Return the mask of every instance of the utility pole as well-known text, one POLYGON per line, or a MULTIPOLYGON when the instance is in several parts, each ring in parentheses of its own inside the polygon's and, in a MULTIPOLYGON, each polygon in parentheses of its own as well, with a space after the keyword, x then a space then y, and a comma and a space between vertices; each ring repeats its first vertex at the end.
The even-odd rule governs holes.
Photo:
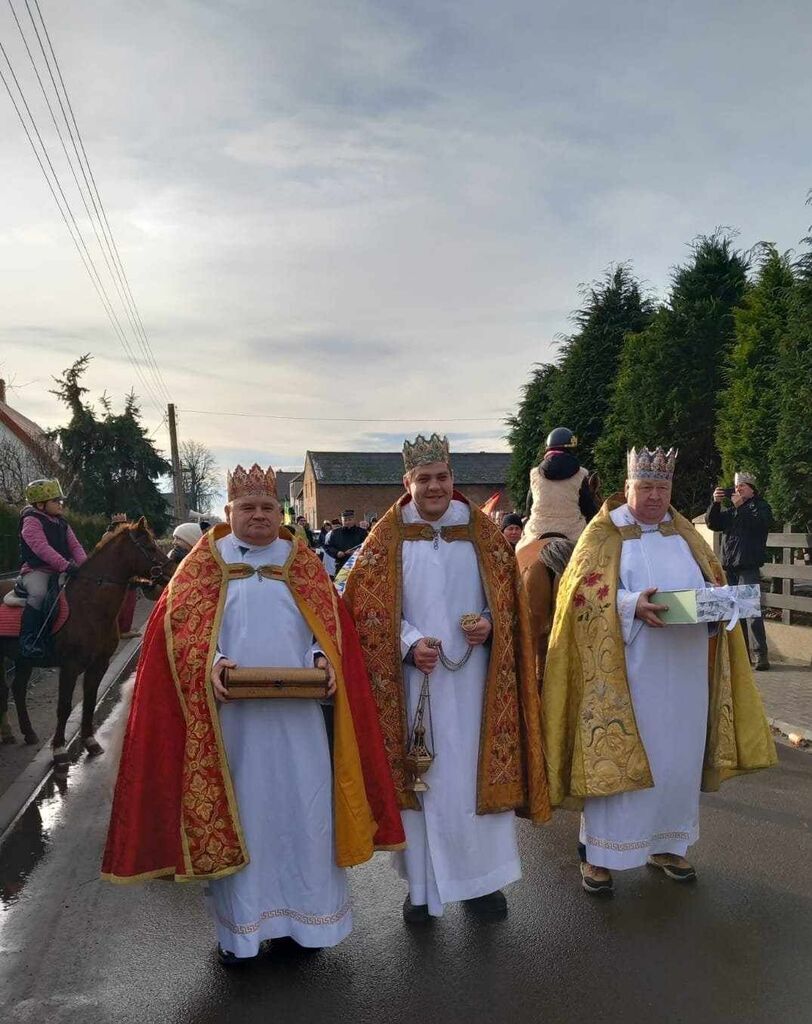
POLYGON ((174 510, 177 523, 183 522, 187 519, 185 497, 181 464, 178 446, 175 412, 175 405, 171 403, 168 406, 168 422, 170 441, 171 460, 173 479, 174 503, 174 510))

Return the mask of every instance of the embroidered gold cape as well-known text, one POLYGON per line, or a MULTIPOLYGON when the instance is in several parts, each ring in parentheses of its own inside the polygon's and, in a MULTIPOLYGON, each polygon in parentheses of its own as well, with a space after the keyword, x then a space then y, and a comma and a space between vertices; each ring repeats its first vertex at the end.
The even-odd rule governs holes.
MULTIPOLYGON (((638 731, 626 672, 625 647, 616 603, 622 542, 629 527, 619 528, 610 519, 610 511, 623 503, 622 494, 608 499, 582 535, 560 583, 542 690, 543 731, 552 806, 579 807, 586 796, 605 796, 653 787, 649 762, 638 731)), ((776 762, 775 748, 752 672, 742 631, 737 628, 729 632, 722 626, 709 644, 709 712, 702 789, 716 791, 722 781, 741 772, 768 767, 776 762)), ((718 586, 726 582, 717 558, 690 522, 672 508, 672 522, 662 527, 683 536, 706 580, 718 586)))
MULTIPOLYGON (((219 878, 235 873, 248 863, 248 855, 210 679, 229 580, 242 578, 258 570, 245 563, 226 564, 214 543, 230 530, 223 524, 208 532, 184 560, 154 610, 147 627, 122 754, 102 870, 105 879, 122 883, 167 876, 177 881, 219 878)), ((265 567, 272 577, 284 581, 322 650, 335 668, 333 776, 336 863, 343 868, 369 860, 375 848, 403 848, 404 836, 369 687, 352 622, 315 553, 283 527, 279 534, 293 543, 285 565, 265 567)))
MULTIPOLYGON (((539 694, 531 643, 527 602, 518 575, 515 556, 495 524, 475 506, 470 505, 470 524, 447 528, 474 544, 481 576, 493 622, 493 629, 482 719, 477 784, 477 814, 494 813, 512 809, 538 823, 548 819, 550 810, 541 739, 539 694)), ((402 507, 412 499, 406 494, 379 521, 365 541, 347 581, 344 598, 357 627, 383 733, 384 743, 401 809, 419 809, 415 794, 406 788, 408 778, 404 766, 407 730, 401 646, 402 570, 402 543, 410 532, 422 529, 433 539, 433 528, 402 522, 402 507)), ((454 498, 469 504, 463 496, 455 492, 454 498)))

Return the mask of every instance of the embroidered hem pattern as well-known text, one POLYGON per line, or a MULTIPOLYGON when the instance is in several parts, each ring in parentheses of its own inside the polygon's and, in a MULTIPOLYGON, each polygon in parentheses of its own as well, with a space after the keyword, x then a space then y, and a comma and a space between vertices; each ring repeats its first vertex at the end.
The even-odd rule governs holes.
POLYGON ((244 925, 239 925, 222 917, 218 913, 217 920, 234 935, 250 935, 258 931, 264 921, 276 918, 290 918, 304 925, 317 926, 335 925, 350 912, 351 906, 348 899, 343 906, 335 913, 328 915, 316 915, 304 913, 287 908, 277 908, 263 912, 257 921, 244 925))
POLYGON ((644 849, 659 841, 670 840, 691 842, 691 833, 683 831, 671 831, 654 834, 647 839, 626 843, 621 843, 587 835, 586 840, 587 845, 620 852, 644 849))

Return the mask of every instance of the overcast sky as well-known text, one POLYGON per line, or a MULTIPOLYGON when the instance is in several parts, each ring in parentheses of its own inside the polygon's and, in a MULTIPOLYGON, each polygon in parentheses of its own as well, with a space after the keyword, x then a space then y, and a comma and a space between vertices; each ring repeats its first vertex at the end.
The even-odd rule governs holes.
MULTIPOLYGON (((157 362, 180 413, 180 434, 209 444, 224 467, 240 459, 300 467, 305 449, 392 449, 420 428, 448 430, 456 450, 504 449, 502 418, 513 409, 533 362, 553 358, 580 285, 626 259, 658 295, 695 235, 731 225, 745 249, 764 239, 794 248, 812 217, 803 202, 812 183, 811 78, 812 6, 807 0, 682 0, 678 3, 524 0, 282 0, 183 2, 174 0, 40 1, 93 168, 157 362), (220 416, 216 412, 267 413, 279 420, 220 416), (378 422, 330 422, 343 416, 378 422)), ((65 412, 47 392, 49 380, 87 350, 95 356, 86 380, 93 393, 142 391, 85 273, 5 93, 0 89, 0 373, 17 385, 9 401, 45 426, 60 423, 65 412)), ((3 5, 0 33, 45 138, 56 138, 8 7, 3 5)), ((145 400, 145 421, 157 429, 160 416, 145 400)), ((68 192, 69 172, 53 157, 68 192)))

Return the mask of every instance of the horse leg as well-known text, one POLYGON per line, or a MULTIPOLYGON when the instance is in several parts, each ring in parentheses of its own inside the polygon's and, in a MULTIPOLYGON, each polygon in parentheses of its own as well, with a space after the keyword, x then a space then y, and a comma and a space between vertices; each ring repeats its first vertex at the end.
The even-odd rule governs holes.
POLYGON ((52 743, 54 765, 67 765, 69 758, 66 747, 65 732, 67 722, 71 712, 74 688, 79 673, 73 665, 67 664, 60 667, 57 712, 57 724, 52 743))
POLYGON ((86 670, 83 679, 83 704, 81 734, 82 742, 89 756, 97 756, 103 753, 104 749, 95 738, 94 716, 96 705, 99 685, 109 665, 109 656, 96 659, 86 670))
POLYGON ((26 700, 28 684, 34 667, 24 659, 18 657, 15 661, 15 670, 12 688, 17 714, 19 726, 26 744, 33 745, 39 743, 39 738, 33 727, 28 713, 26 700))
POLYGON ((8 721, 8 690, 5 667, 5 659, 0 651, 0 742, 3 744, 11 744, 15 742, 15 737, 8 721))

